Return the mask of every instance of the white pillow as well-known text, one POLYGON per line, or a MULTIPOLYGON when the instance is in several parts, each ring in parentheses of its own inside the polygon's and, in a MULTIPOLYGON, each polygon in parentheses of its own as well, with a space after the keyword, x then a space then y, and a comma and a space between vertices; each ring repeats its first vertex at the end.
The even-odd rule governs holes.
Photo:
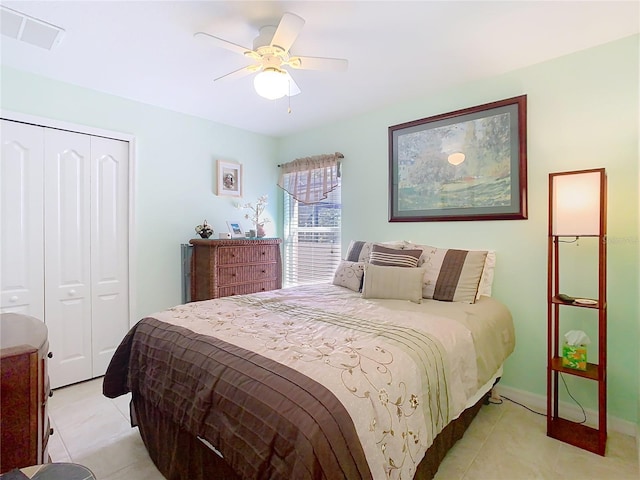
POLYGON ((479 299, 482 295, 491 297, 492 291, 492 285, 494 277, 494 272, 496 259, 496 255, 495 251, 487 251, 487 255, 485 261, 484 266, 476 299, 479 299))
POLYGON ((342 260, 334 273, 333 284, 345 287, 357 292, 359 292, 361 288, 364 271, 364 263, 360 262, 354 262, 342 260))

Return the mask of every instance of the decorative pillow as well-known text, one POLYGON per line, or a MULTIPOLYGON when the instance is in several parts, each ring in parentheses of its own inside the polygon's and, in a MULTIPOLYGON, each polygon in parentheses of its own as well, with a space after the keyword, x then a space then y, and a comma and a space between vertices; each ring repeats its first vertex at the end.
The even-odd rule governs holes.
POLYGON ((368 262, 373 242, 355 241, 351 241, 345 256, 345 260, 353 262, 368 262))
POLYGON ((470 303, 474 303, 477 295, 488 251, 478 251, 432 248, 424 250, 425 260, 424 265, 426 269, 423 288, 423 297, 437 300, 470 303))
POLYGON ((496 255, 495 251, 488 251, 486 257, 478 291, 476 299, 479 299, 482 295, 491 297, 492 292, 492 285, 494 277, 494 272, 496 259, 496 255))
POLYGON ((421 268, 409 268, 393 266, 382 266, 366 263, 364 266, 364 279, 362 293, 363 298, 395 299, 402 300, 407 300, 417 303, 421 303, 422 299, 422 288, 425 269, 421 268))
MULTIPOLYGON (((344 259, 353 262, 363 262, 368 263, 374 242, 356 241, 351 241, 344 259)), ((390 241, 388 242, 380 242, 378 243, 394 249, 403 249, 407 243, 403 241, 390 241)))
POLYGON ((334 273, 333 284, 345 287, 357 292, 361 291, 364 271, 364 263, 347 261, 342 260, 334 273))
POLYGON ((369 260, 371 264, 382 266, 417 267, 418 261, 423 253, 422 250, 411 250, 390 248, 377 244, 373 244, 369 260))

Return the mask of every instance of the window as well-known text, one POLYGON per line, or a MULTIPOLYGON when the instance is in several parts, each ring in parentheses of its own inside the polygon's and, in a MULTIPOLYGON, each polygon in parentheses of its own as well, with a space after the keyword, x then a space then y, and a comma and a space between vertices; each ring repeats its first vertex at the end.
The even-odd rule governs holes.
POLYGON ((329 193, 326 199, 314 204, 305 204, 298 201, 292 196, 285 192, 284 199, 284 285, 288 286, 313 283, 332 282, 333 274, 341 259, 341 188, 339 183, 338 187, 329 193))

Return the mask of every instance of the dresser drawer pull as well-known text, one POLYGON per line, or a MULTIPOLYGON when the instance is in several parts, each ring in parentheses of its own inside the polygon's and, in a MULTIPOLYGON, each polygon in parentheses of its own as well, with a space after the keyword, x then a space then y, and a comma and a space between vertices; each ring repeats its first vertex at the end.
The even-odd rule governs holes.
POLYGON ((236 277, 237 274, 234 272, 232 273, 232 277, 236 277))
POLYGON ((262 273, 265 274, 266 272, 266 270, 262 270, 262 273))
POLYGON ((51 359, 52 357, 53 359, 53 352, 48 352, 47 357, 51 359))
POLYGON ((262 251, 262 254, 263 256, 267 254, 266 253, 265 251, 262 251))

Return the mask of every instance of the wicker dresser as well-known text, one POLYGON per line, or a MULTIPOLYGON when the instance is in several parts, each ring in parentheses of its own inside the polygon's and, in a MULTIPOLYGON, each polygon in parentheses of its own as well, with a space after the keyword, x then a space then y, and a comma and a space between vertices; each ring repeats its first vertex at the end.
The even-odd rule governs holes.
POLYGON ((265 238, 263 239, 229 239, 225 240, 195 239, 189 240, 193 247, 191 270, 191 301, 198 301, 234 295, 253 293, 278 289, 282 287, 282 266, 280 249, 281 239, 277 238, 265 238))

